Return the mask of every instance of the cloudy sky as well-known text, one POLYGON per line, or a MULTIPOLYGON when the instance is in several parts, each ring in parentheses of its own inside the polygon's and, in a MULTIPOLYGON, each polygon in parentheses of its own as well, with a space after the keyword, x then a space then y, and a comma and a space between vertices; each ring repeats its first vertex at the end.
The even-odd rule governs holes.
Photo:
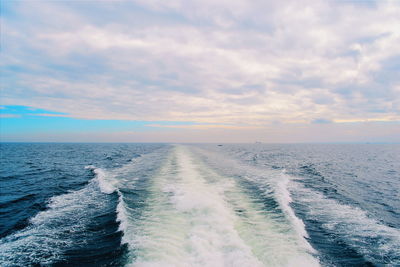
POLYGON ((1 141, 81 141, 140 142, 400 142, 400 1, 326 0, 207 0, 47 1, 35 0, 19 1, 3 0, 1 4, 1 141))

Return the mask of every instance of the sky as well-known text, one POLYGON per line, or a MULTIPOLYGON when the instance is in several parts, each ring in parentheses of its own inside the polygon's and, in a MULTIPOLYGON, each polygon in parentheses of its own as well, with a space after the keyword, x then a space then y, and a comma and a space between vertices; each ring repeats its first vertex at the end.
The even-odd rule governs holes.
POLYGON ((1 77, 0 112, 0 141, 5 142, 252 142, 283 143, 316 142, 400 142, 400 0, 281 0, 108 0, 53 0, 2 0, 1 5, 0 65, 1 77))

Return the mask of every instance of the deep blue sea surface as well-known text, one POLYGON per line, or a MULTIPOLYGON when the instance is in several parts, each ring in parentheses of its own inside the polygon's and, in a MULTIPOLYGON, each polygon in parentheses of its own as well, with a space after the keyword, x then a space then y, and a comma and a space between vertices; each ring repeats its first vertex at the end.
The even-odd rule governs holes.
POLYGON ((0 266, 271 266, 400 266, 400 145, 388 144, 213 144, 186 145, 164 144, 44 144, 2 143, 0 162, 0 266))

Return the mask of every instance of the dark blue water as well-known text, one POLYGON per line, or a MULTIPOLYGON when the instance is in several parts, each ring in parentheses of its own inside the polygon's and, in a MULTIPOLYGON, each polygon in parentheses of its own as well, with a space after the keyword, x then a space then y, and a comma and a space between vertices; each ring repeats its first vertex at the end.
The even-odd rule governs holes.
POLYGON ((241 144, 175 146, 159 144, 22 144, 2 143, 1 147, 0 168, 0 266, 167 266, 236 266, 298 266, 317 263, 323 266, 400 266, 400 145, 355 144, 337 145, 295 145, 241 144), (270 237, 269 244, 263 242, 263 238, 257 239, 256 235, 270 237))
POLYGON ((84 167, 90 165, 94 165, 108 169, 116 168, 160 147, 160 145, 118 144, 1 144, 0 229, 0 266, 52 265, 63 266, 122 266, 126 247, 121 245, 121 236, 116 219, 116 207, 118 198, 116 194, 102 194, 99 188, 92 169, 84 167))
POLYGON ((299 218, 304 221, 310 242, 320 253, 320 260, 323 265, 342 266, 400 266, 400 145, 386 144, 314 144, 269 145, 255 144, 253 145, 225 145, 219 149, 230 155, 255 166, 264 166, 268 168, 282 170, 292 178, 293 182, 290 188, 293 200, 291 204, 299 218))

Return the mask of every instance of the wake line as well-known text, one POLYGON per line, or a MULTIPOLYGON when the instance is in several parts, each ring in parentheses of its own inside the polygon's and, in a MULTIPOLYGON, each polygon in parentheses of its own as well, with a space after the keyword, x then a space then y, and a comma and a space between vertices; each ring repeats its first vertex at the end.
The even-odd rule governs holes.
POLYGON ((268 211, 250 196, 230 177, 219 175, 192 153, 189 148, 181 146, 175 146, 164 161, 158 171, 150 177, 140 216, 135 216, 137 202, 127 201, 127 190, 119 191, 120 195, 119 216, 124 234, 123 240, 130 246, 130 258, 129 263, 135 266, 299 266, 299 264, 310 266, 319 266, 318 261, 307 253, 290 230, 291 225, 282 225, 282 222, 274 220, 274 216, 268 216, 268 211))

